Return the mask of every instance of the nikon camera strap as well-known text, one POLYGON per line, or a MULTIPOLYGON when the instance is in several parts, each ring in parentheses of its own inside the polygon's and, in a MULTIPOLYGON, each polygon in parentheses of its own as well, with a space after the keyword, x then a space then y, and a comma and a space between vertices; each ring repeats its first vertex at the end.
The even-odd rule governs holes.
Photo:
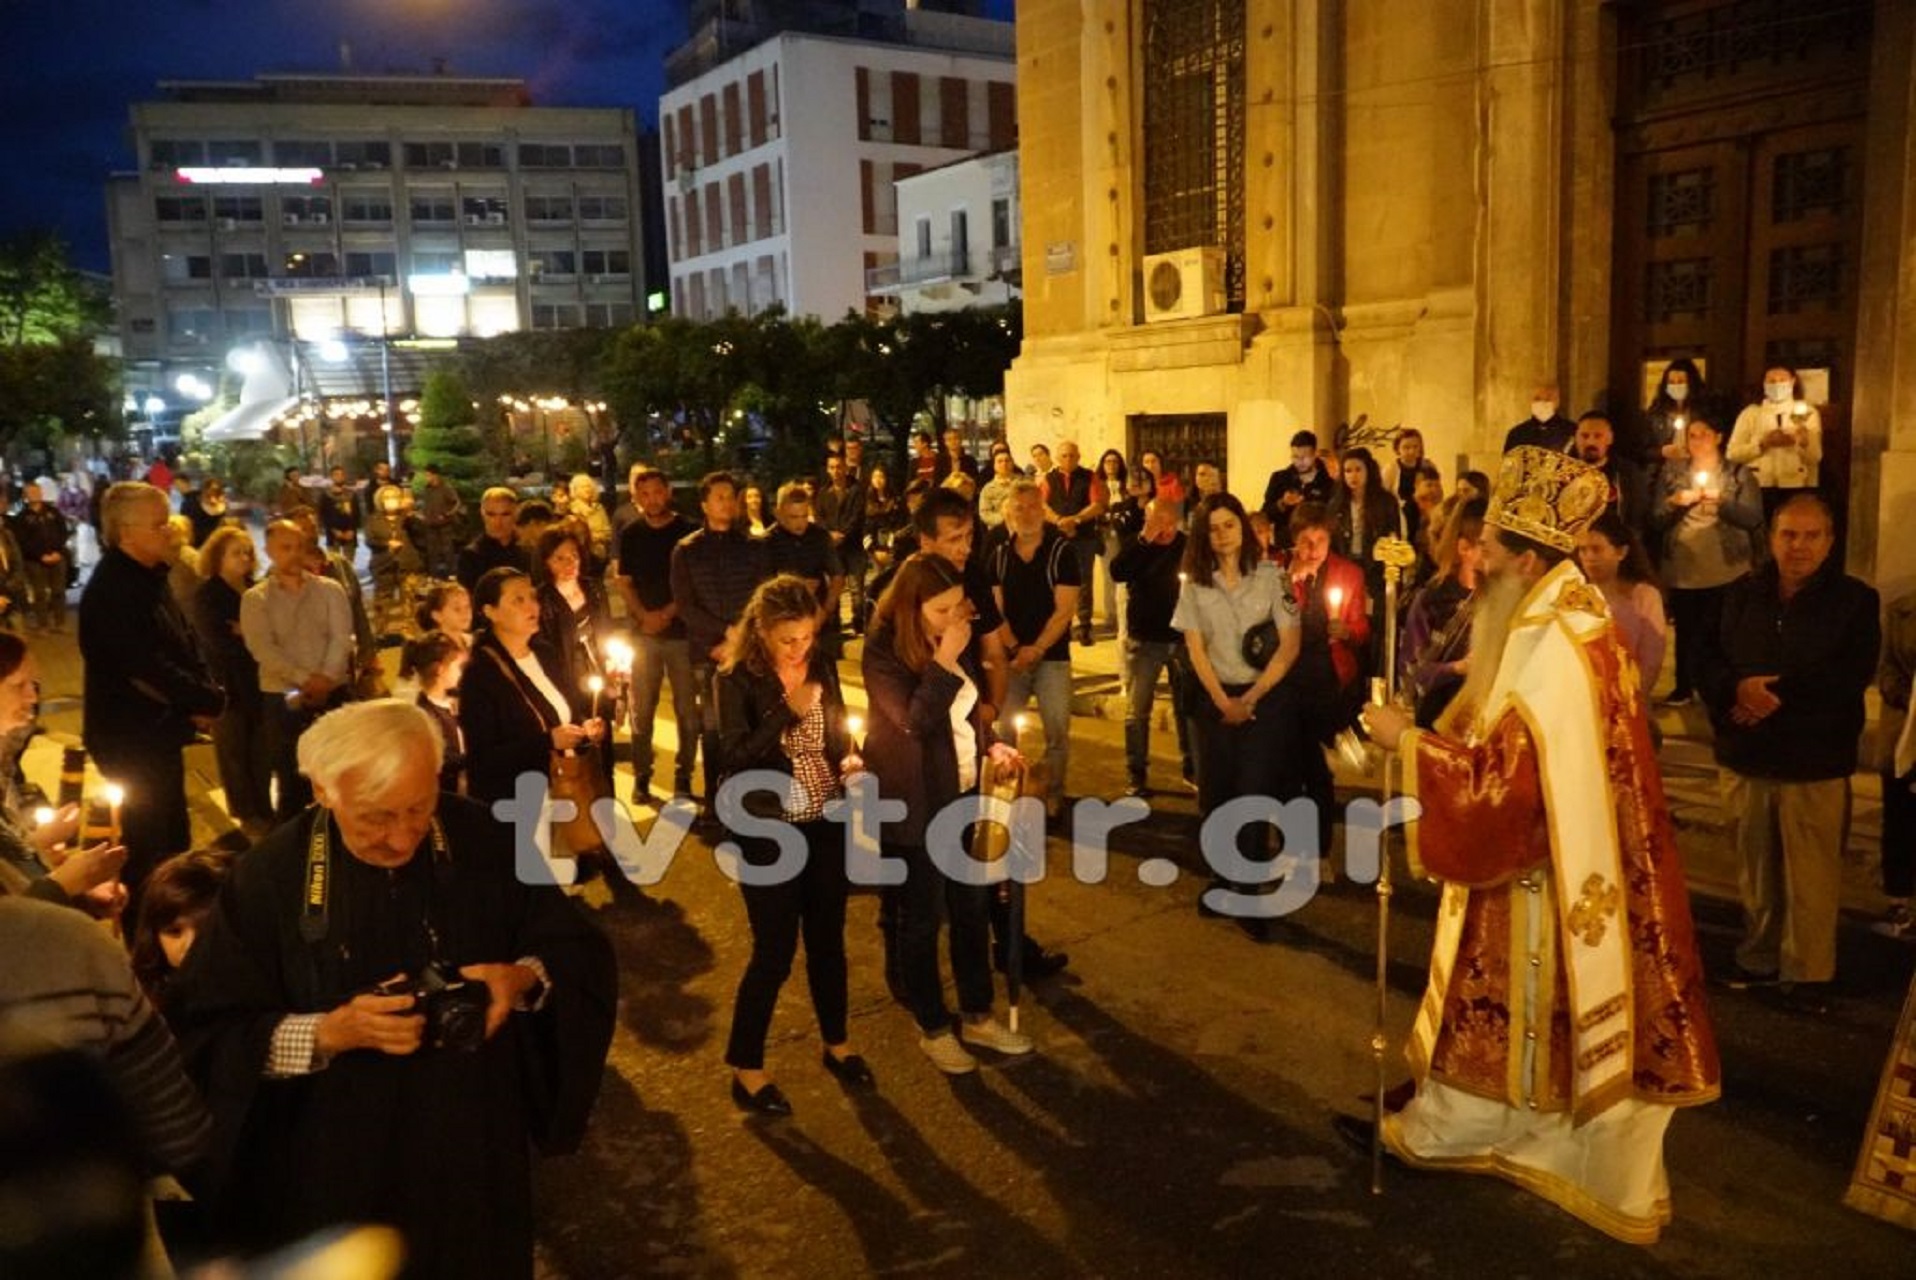
MULTIPOLYGON (((303 881, 303 901, 299 927, 300 936, 306 943, 317 943, 325 938, 329 930, 332 871, 330 860, 330 837, 333 820, 330 811, 315 806, 313 823, 308 836, 303 881)), ((435 814, 430 822, 430 839, 434 863, 450 863, 449 844, 439 817, 435 814)))

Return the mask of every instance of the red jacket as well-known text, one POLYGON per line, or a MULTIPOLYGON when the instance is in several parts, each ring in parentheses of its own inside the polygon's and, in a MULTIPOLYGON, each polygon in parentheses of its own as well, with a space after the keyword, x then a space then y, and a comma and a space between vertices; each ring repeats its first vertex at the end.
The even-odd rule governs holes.
POLYGON ((1370 641, 1369 605, 1364 574, 1360 565, 1332 551, 1315 576, 1293 577, 1292 586, 1294 597, 1301 611, 1322 607, 1334 620, 1342 622, 1346 630, 1345 639, 1330 642, 1331 657, 1340 688, 1348 688, 1362 669, 1361 656, 1370 641), (1336 610, 1329 608, 1331 591, 1342 592, 1336 610))

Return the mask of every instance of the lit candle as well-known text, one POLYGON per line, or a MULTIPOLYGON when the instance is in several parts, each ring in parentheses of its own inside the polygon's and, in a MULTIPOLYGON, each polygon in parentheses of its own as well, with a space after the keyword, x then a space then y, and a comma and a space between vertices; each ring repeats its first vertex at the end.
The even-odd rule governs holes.
POLYGON ((587 678, 587 687, 592 696, 591 714, 594 719, 598 718, 600 714, 600 703, 605 684, 603 677, 595 673, 587 678))
POLYGON ((1799 419, 1806 418, 1809 410, 1807 402, 1799 399, 1793 403, 1792 412, 1793 416, 1799 419))
POLYGON ((103 793, 108 802, 110 818, 109 827, 109 842, 116 844, 120 841, 122 830, 122 808, 125 796, 124 790, 119 784, 109 783, 104 786, 103 793))
POLYGON ((42 805, 36 808, 33 815, 36 826, 43 827, 50 825, 56 817, 56 812, 52 807, 42 805))
POLYGON ((845 721, 846 728, 852 750, 856 753, 862 750, 861 740, 864 730, 864 724, 862 718, 856 714, 848 714, 845 721))
POLYGON ((1700 490, 1707 488, 1711 477, 1707 471, 1697 471, 1693 477, 1695 487, 1700 490))
POLYGON ((606 669, 615 677, 622 678, 630 675, 635 655, 633 647, 621 639, 615 638, 608 641, 605 646, 606 669))
POLYGON ((1333 586, 1328 589, 1326 594, 1329 612, 1333 614, 1340 614, 1344 598, 1344 591, 1341 587, 1333 586))
POLYGON ((1025 751, 1026 743, 1026 733, 1029 723, 1029 718, 1025 713, 1020 713, 1015 716, 1013 721, 1015 745, 1021 754, 1025 751))
POLYGON ((1687 418, 1685 414, 1681 413, 1676 413, 1673 418, 1673 427, 1675 431, 1680 432, 1685 431, 1687 424, 1687 418))

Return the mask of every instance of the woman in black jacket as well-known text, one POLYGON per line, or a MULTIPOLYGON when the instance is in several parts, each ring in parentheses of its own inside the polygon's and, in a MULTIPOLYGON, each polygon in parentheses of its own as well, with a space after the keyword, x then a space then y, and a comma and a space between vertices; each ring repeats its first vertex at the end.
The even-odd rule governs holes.
POLYGON ((249 531, 229 526, 215 530, 201 547, 198 568, 203 580, 194 597, 191 620, 214 675, 226 691, 224 707, 212 730, 219 773, 230 816, 256 837, 273 824, 274 810, 270 790, 272 771, 264 737, 264 708, 257 663, 241 637, 239 625, 241 598, 252 584, 257 553, 249 531))
POLYGON ((487 625, 476 641, 460 687, 459 722, 467 746, 467 793, 485 804, 512 795, 517 777, 525 773, 547 774, 552 751, 587 751, 605 739, 605 721, 591 714, 590 698, 579 690, 566 688, 564 666, 539 633, 539 602, 530 578, 519 569, 500 567, 483 574, 474 588, 474 604, 487 625))
POLYGON ((1017 764, 1019 755, 1010 745, 994 741, 989 724, 976 714, 984 679, 975 658, 967 660, 972 620, 961 573, 940 557, 921 555, 905 561, 879 604, 862 663, 872 722, 864 753, 884 799, 904 802, 905 818, 885 825, 884 853, 906 863, 897 943, 911 1009, 921 1031, 920 1047, 939 1069, 953 1075, 976 1070, 976 1061, 959 1040, 1012 1055, 1033 1050, 1031 1039, 1005 1027, 992 1016, 993 989, 989 953, 989 887, 949 880, 932 861, 926 847, 927 825, 942 808, 977 786, 984 770, 1017 764), (954 1037, 938 971, 937 944, 941 903, 951 922, 950 952, 963 1016, 958 1037, 954 1037))
POLYGON ((732 1097, 741 1109, 764 1114, 790 1114, 789 1102, 763 1069, 765 1042, 780 988, 788 975, 802 930, 809 989, 824 1045, 823 1064, 842 1083, 869 1086, 874 1080, 867 1063, 850 1048, 844 926, 848 890, 842 827, 823 818, 824 804, 843 794, 842 776, 864 768, 851 747, 835 663, 817 644, 817 599, 810 582, 784 573, 758 586, 747 605, 717 679, 719 760, 723 776, 762 772, 793 784, 787 800, 772 799, 760 788, 745 794, 747 812, 788 822, 802 839, 804 863, 796 868, 781 866, 782 848, 770 837, 742 837, 741 888, 753 936, 753 953, 738 987, 726 1061, 734 1070, 732 1097))

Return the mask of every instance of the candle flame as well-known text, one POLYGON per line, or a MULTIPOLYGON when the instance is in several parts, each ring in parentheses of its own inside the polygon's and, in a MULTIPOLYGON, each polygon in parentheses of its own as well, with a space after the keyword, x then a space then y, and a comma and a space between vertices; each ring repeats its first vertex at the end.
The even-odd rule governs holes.
POLYGON ((587 684, 588 691, 596 696, 602 692, 605 686, 605 682, 602 676, 595 674, 588 677, 587 684))
POLYGON ((117 808, 123 804, 125 796, 124 789, 119 784, 109 783, 103 787, 103 793, 109 805, 117 808))
POLYGON ((47 806, 38 806, 33 813, 34 821, 37 826, 45 826, 51 824, 56 816, 55 810, 47 806))
POLYGON ((1699 489, 1707 487, 1710 480, 1710 474, 1706 471, 1697 471, 1693 477, 1695 485, 1699 489))
POLYGON ((864 728, 862 717, 855 714, 849 714, 846 719, 846 727, 849 734, 854 737, 862 735, 864 728))

